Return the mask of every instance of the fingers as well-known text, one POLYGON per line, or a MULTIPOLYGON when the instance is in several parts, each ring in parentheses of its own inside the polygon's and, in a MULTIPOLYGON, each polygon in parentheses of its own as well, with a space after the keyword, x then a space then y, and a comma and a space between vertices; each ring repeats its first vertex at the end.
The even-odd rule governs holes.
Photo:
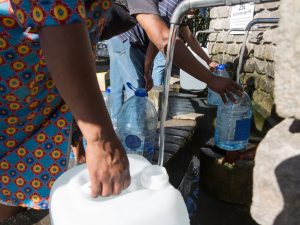
POLYGON ((230 91, 226 91, 226 95, 229 99, 231 101, 235 103, 237 103, 237 101, 233 96, 230 91))
POLYGON ((91 197, 95 198, 102 194, 102 183, 100 182, 93 181, 91 178, 91 197))
POLYGON ((130 184, 130 177, 129 173, 124 173, 122 177, 122 175, 119 175, 113 178, 109 179, 104 179, 107 181, 101 181, 103 182, 98 181, 98 182, 93 179, 91 179, 91 197, 95 198, 99 196, 106 197, 112 195, 117 195, 121 193, 123 189, 126 189, 130 184))
POLYGON ((224 93, 221 93, 220 95, 224 104, 228 103, 227 102, 226 98, 224 93))
POLYGON ((102 192, 99 194, 103 197, 106 197, 111 195, 112 193, 113 186, 113 182, 107 182, 103 183, 103 185, 102 192))

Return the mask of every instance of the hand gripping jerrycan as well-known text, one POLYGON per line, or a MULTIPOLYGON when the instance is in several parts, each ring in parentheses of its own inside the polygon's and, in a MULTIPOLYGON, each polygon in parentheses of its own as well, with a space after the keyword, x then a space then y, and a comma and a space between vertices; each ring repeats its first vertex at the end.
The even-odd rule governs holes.
POLYGON ((73 168, 65 173, 56 180, 51 191, 50 198, 50 217, 52 225, 149 225, 190 225, 189 216, 183 199, 179 191, 174 188, 169 182, 167 173, 164 167, 156 165, 152 165, 141 155, 128 155, 130 165, 131 185, 118 196, 90 198, 90 187, 88 172, 85 164, 73 168))

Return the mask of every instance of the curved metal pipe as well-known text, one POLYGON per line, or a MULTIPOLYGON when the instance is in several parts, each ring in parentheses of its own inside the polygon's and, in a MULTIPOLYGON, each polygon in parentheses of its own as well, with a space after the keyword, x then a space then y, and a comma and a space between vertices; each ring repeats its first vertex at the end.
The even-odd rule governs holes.
POLYGON ((241 71, 243 58, 245 50, 247 40, 250 29, 256 24, 266 23, 271 24, 278 24, 279 20, 278 18, 259 18, 251 21, 247 24, 246 29, 245 28, 246 33, 242 46, 242 48, 240 54, 237 71, 236 76, 236 82, 239 83, 240 81, 240 73, 241 71))
POLYGON ((207 7, 228 6, 236 5, 241 4, 250 3, 252 2, 257 4, 262 3, 280 1, 278 0, 185 0, 178 5, 173 13, 173 14, 170 21, 171 24, 175 24, 179 25, 186 14, 190 9, 200 8, 203 7, 207 7))
POLYGON ((261 23, 276 24, 278 24, 279 20, 279 18, 257 18, 259 19, 254 19, 248 23, 245 29, 245 31, 249 31, 251 28, 252 27, 256 24, 261 23))

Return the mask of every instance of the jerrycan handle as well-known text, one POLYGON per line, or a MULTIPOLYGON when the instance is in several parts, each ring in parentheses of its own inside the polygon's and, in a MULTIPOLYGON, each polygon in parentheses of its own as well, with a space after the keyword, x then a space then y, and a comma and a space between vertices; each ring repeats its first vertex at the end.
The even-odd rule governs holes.
POLYGON ((133 86, 130 82, 128 82, 126 83, 129 88, 135 92, 137 89, 137 88, 133 86))
POLYGON ((128 82, 126 83, 129 88, 134 91, 135 95, 141 97, 147 97, 148 95, 147 91, 143 88, 137 88, 133 86, 130 82, 128 82))

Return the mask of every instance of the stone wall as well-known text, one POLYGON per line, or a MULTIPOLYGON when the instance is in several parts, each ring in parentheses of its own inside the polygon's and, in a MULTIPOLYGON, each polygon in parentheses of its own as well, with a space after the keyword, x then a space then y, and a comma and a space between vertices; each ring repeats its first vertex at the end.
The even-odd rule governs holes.
MULTIPOLYGON (((280 118, 279 119, 275 112, 274 97, 274 54, 277 42, 278 29, 276 25, 264 24, 257 25, 266 30, 263 31, 252 31, 249 35, 244 56, 243 65, 241 73, 241 82, 252 99, 254 108, 254 119, 257 130, 264 132, 279 122, 280 118)), ((211 18, 210 29, 215 29, 219 32, 209 34, 208 41, 209 52, 213 60, 221 62, 224 54, 224 61, 222 61, 228 65, 228 71, 235 80, 237 65, 238 67, 238 59, 245 35, 234 35, 230 34, 226 41, 227 32, 230 26, 230 21, 231 7, 224 6, 212 8, 210 14, 211 18)), ((255 5, 255 13, 254 18, 279 18, 279 2, 275 2, 273 3, 259 4, 255 5)))

